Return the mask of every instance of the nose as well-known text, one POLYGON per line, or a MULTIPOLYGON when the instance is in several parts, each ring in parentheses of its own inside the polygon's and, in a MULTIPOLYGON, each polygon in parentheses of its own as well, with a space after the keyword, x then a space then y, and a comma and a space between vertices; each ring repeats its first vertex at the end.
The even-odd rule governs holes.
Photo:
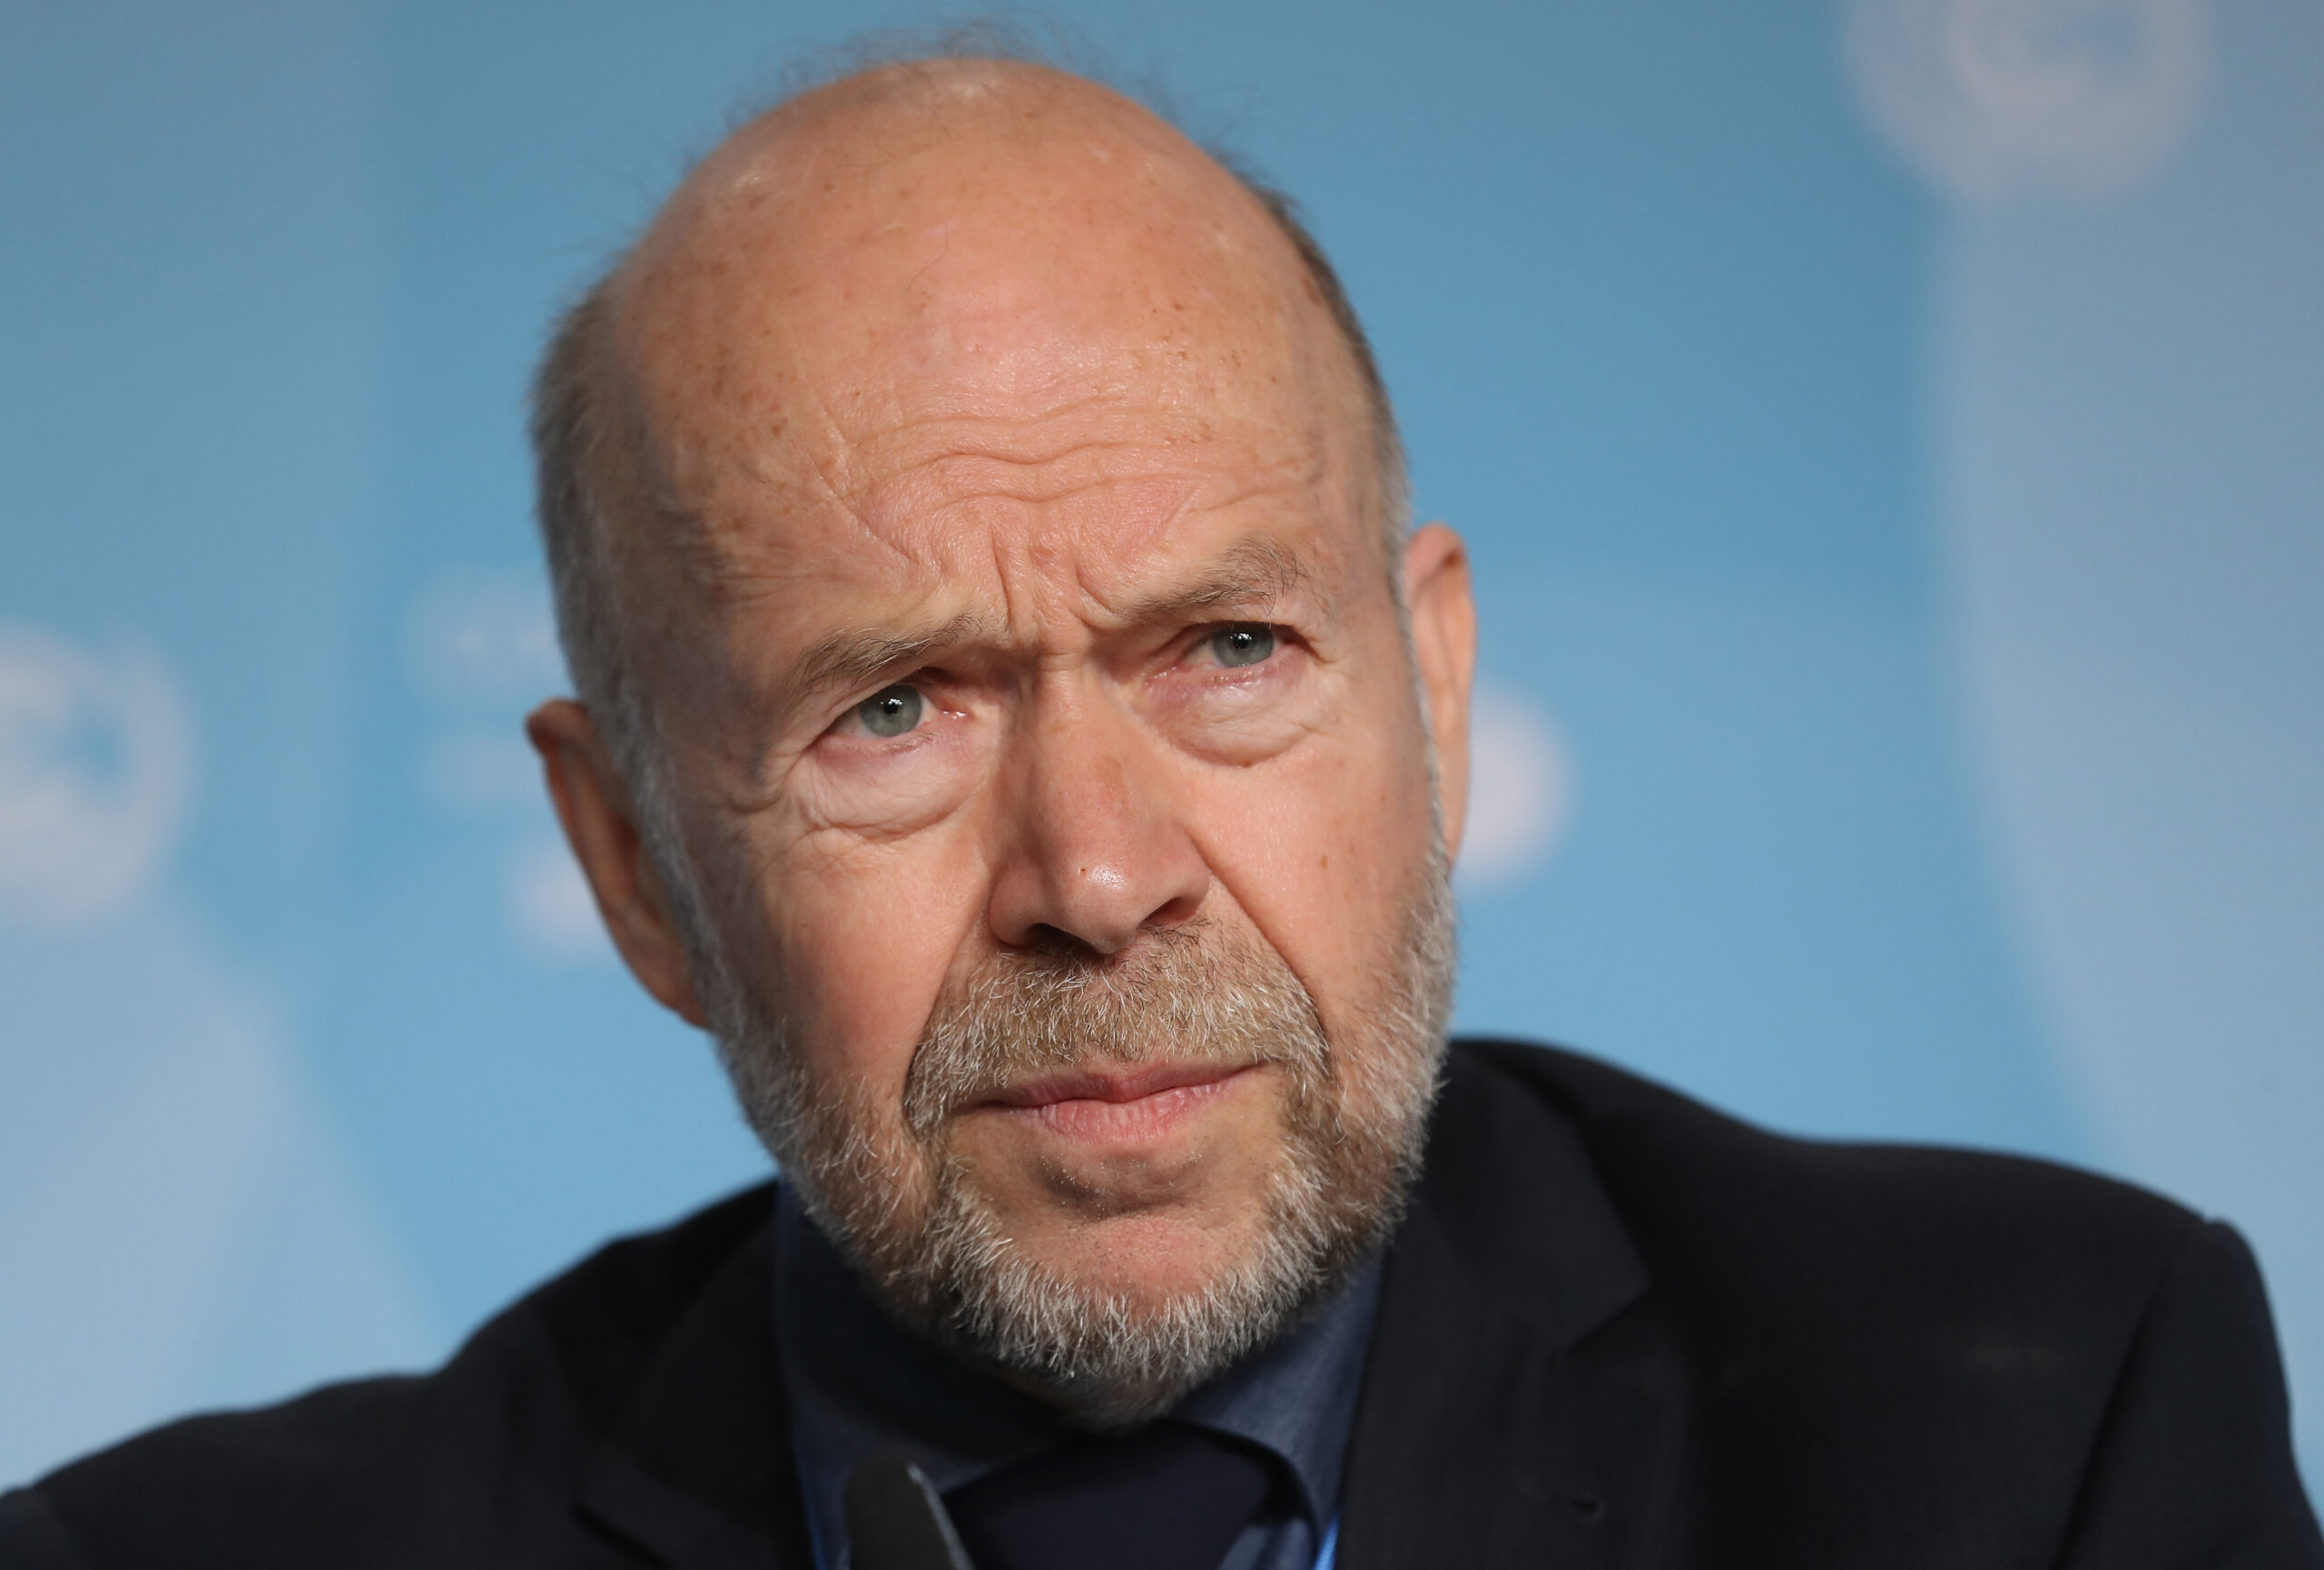
POLYGON ((1044 716, 1029 726, 1006 776, 1005 847, 990 892, 988 920, 997 940, 1014 948, 1067 942, 1104 956, 1121 953, 1147 930, 1192 920, 1207 892, 1210 874, 1161 777, 1166 765, 1128 719, 1099 700, 1044 716))

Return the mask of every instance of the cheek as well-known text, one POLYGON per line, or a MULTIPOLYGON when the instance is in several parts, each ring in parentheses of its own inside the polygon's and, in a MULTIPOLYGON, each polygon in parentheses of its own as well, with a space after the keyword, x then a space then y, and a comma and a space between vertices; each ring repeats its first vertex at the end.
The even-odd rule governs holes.
POLYGON ((812 836, 794 844, 760 883, 767 924, 780 950, 793 1045, 820 1081, 841 1079, 869 1086, 879 1105, 899 1106, 913 1049, 952 963, 981 912, 982 864, 967 835, 931 833, 887 844, 832 847, 812 836))
POLYGON ((1215 775, 1196 805, 1200 833, 1214 871, 1264 936, 1305 985, 1336 1032, 1336 1009, 1367 994, 1384 944, 1402 930, 1398 905, 1427 855, 1430 841, 1430 803, 1424 749, 1386 726, 1315 738, 1270 766, 1215 775))

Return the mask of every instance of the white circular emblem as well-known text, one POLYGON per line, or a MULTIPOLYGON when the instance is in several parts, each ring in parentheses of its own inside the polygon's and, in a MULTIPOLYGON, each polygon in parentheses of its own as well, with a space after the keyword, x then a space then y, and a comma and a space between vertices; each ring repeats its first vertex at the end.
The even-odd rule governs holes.
POLYGON ((182 823, 192 783, 192 726, 178 687, 157 657, 132 647, 100 656, 34 627, 0 623, 0 919, 25 925, 66 926, 105 915, 133 902, 149 885, 182 823))
POLYGON ((1557 846, 1568 824, 1573 795, 1571 762, 1563 738, 1550 715, 1528 696, 1510 689, 1481 685, 1472 696, 1470 785, 1465 828, 1457 870, 1462 885, 1473 889, 1516 884, 1537 869, 1557 846))
POLYGON ((2201 0, 1849 0, 1845 21, 1848 72, 1870 122, 1910 163, 1955 193, 1976 200, 2030 195, 2098 196, 2126 187, 2152 170, 2191 123, 2209 74, 2209 35, 2201 0))

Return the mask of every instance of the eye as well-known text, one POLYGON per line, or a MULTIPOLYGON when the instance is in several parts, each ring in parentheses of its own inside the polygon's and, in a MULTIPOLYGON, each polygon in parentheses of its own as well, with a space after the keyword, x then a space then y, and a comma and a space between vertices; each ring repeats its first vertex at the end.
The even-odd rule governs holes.
POLYGON ((1209 636, 1205 644, 1220 666, 1231 668, 1252 666, 1264 662, 1275 652, 1276 639, 1274 629, 1263 625, 1244 624, 1222 629, 1209 636))
POLYGON ((879 738, 892 738, 907 735, 920 726, 925 711, 925 700, 916 688, 903 685, 888 686, 856 706, 852 714, 866 734, 879 738))

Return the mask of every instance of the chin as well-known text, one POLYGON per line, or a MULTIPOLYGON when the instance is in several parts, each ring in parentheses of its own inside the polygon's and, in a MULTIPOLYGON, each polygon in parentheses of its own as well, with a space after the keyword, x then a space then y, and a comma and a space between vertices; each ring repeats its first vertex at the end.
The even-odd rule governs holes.
POLYGON ((1017 1250, 1032 1269, 1093 1298, 1116 1302, 1128 1314, 1165 1310, 1172 1301, 1208 1294, 1265 1249, 1263 1208, 1254 1201, 1244 1215, 1226 1220, 1174 1211, 1118 1216, 1093 1222, 1077 1220, 1013 1229, 1017 1250))
POLYGON ((931 1248, 914 1260, 911 1281, 891 1280, 908 1301, 918 1288, 921 1326, 969 1361, 1044 1399, 1086 1427, 1106 1430, 1137 1424, 1167 1410, 1190 1391, 1276 1336, 1337 1279, 1345 1259, 1284 1202, 1281 1181, 1275 1188, 1226 1205, 1153 1207, 1102 1218, 1068 1208, 1031 1216, 989 1206, 962 1188, 926 1235, 931 1248))

